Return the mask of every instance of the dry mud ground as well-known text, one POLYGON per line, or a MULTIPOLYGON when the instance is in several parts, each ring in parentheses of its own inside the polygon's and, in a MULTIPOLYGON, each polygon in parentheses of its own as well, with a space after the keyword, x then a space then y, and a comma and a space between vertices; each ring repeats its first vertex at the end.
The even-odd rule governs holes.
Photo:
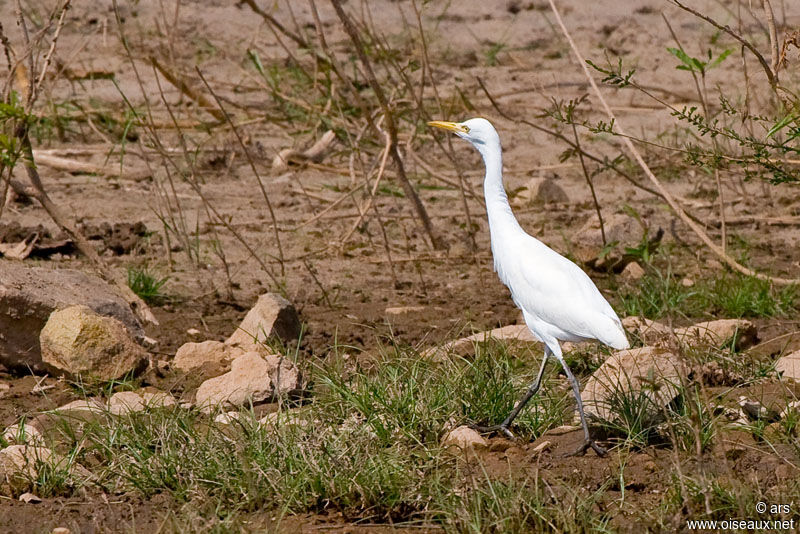
MULTIPOLYGON (((392 342, 428 348, 472 329, 481 330, 516 322, 518 312, 492 270, 485 213, 478 198, 465 196, 474 232, 473 245, 461 192, 429 174, 428 169, 457 183, 454 166, 428 130, 403 127, 401 142, 410 141, 421 163, 404 150, 405 162, 436 227, 449 243, 448 251, 433 251, 395 181, 391 165, 374 203, 380 218, 370 213, 345 240, 365 199, 361 192, 334 205, 353 184, 349 168, 350 149, 339 140, 322 164, 272 174, 271 160, 283 148, 309 146, 326 128, 310 114, 288 121, 247 58, 247 50, 257 50, 263 64, 284 68, 292 48, 244 3, 210 2, 121 2, 119 9, 132 52, 124 49, 110 2, 75 3, 68 14, 55 57, 72 71, 113 73, 114 79, 70 79, 65 69, 48 85, 39 112, 54 114, 53 126, 34 148, 60 150, 74 159, 125 169, 124 177, 67 173, 39 166, 48 191, 70 216, 86 225, 143 222, 152 233, 126 254, 104 253, 117 270, 133 265, 169 279, 163 290, 170 298, 152 308, 161 325, 147 330, 159 342, 155 356, 167 362, 182 343, 199 340, 186 332, 196 327, 202 339, 225 339, 260 293, 277 287, 241 242, 249 244, 298 309, 309 331, 300 346, 304 358, 323 358, 333 343, 352 346, 366 358, 391 335, 392 342), (214 119, 162 78, 159 85, 147 57, 157 53, 201 88, 194 66, 198 66, 240 126, 251 162, 227 126, 204 127, 214 119), (193 174, 205 200, 162 161, 141 128, 124 132, 124 119, 106 128, 99 116, 125 117, 123 95, 140 111, 150 106, 165 151, 193 174), (280 251, 254 166, 275 213, 280 239, 280 251), (188 151, 183 152, 165 101, 177 116, 188 151), (407 307, 409 313, 386 315, 386 307, 407 307)), ((559 251, 569 252, 578 230, 596 214, 578 159, 559 160, 567 145, 530 127, 501 117, 480 89, 480 78, 507 113, 549 126, 553 121, 536 117, 543 108, 588 94, 589 88, 545 2, 503 1, 428 3, 422 13, 432 71, 442 103, 441 120, 483 115, 495 122, 504 144, 507 190, 516 192, 532 176, 553 176, 570 197, 567 203, 537 207, 512 199, 522 226, 559 251)), ((693 82, 665 49, 674 45, 664 15, 685 49, 701 54, 730 47, 737 50, 704 80, 715 100, 718 89, 742 101, 742 57, 732 40, 697 18, 659 0, 589 2, 559 1, 566 23, 584 54, 599 64, 618 56, 637 71, 637 81, 674 106, 698 105, 693 82)), ((166 494, 147 501, 130 494, 109 499, 89 493, 29 505, 0 498, 0 530, 43 532, 61 524, 87 532, 157 531, 174 505, 166 494)), ((598 201, 607 217, 630 205, 653 228, 664 228, 670 268, 679 278, 707 279, 720 276, 724 268, 659 199, 606 170, 595 177, 598 201)), ((481 460, 499 473, 508 463, 594 491, 609 478, 616 458, 532 456, 533 442, 507 448, 498 438, 481 460)), ((731 249, 755 268, 782 277, 796 277, 800 260, 798 227, 753 222, 729 226, 731 249)), ((797 186, 742 180, 734 169, 724 176, 727 217, 800 215, 797 186)), ((346 4, 405 55, 418 60, 421 48, 412 4, 378 0, 346 4)), ((691 200, 692 213, 702 221, 718 221, 714 177, 683 166, 679 157, 662 157, 642 146, 672 193, 691 200)), ((665 141, 685 134, 667 112, 637 91, 604 90, 621 123, 636 135, 665 141)), ((74 389, 49 377, 42 383, 57 385, 45 393, 32 393, 40 378, 11 376, 0 369, 0 380, 12 386, 0 400, 0 427, 26 414, 59 406, 76 397, 74 389)), ((671 483, 670 451, 649 449, 633 455, 627 470, 627 497, 644 509, 656 505, 671 483)), ((748 448, 735 461, 743 479, 768 488, 778 481, 785 456, 798 463, 797 448, 772 451, 743 436, 748 448)), ((762 50, 767 50, 760 16, 751 14, 747 2, 700 2, 697 7, 723 23, 735 25, 737 8, 743 10, 744 29, 762 50)), ((379 527, 357 527, 336 516, 312 515, 285 519, 282 530, 370 532, 379 527)), ((356 59, 329 4, 318 2, 327 41, 351 70, 356 59)), ((0 224, 44 225, 55 237, 59 232, 36 203, 9 205, 0 224)), ((313 37, 313 18, 306 3, 275 3, 272 16, 313 37)), ((469 189, 479 193, 483 169, 476 153, 463 143, 454 143, 453 152, 469 189)), ((798 320, 792 316, 758 320, 762 340, 798 331, 798 320)), ((795 29, 800 23, 800 4, 778 1, 775 6, 780 23, 795 29)), ((91 270, 82 257, 72 254, 25 262, 91 270)), ((615 290, 625 283, 615 274, 593 272, 592 277, 616 306, 615 290)), ((614 154, 619 141, 582 134, 582 143, 600 154, 614 154)), ((797 88, 797 50, 791 51, 784 82, 797 88)), ((722 470, 732 459, 720 449, 703 460, 722 470)), ((602 119, 592 95, 581 107, 587 121, 602 119)), ((181 395, 185 383, 173 376, 156 384, 181 395)), ((277 90, 292 99, 291 73, 284 73, 277 90)), ((763 71, 748 57, 749 76, 763 87, 763 71)), ((270 514, 254 513, 252 527, 270 528, 270 514)), ((554 451, 566 449, 574 436, 556 437, 554 451)), ((368 165, 381 153, 378 144, 366 148, 368 165)), ((12 42, 19 42, 18 29, 3 21, 12 42)), ((30 2, 30 12, 47 12, 46 2, 30 2)), ((611 526, 632 529, 621 512, 611 526)), ((619 499, 620 487, 610 487, 606 504, 619 499)), ((674 317, 676 325, 707 317, 674 317)), ((709 223, 705 229, 717 241, 720 231, 709 223)), ((355 165, 356 185, 365 174, 355 165)))

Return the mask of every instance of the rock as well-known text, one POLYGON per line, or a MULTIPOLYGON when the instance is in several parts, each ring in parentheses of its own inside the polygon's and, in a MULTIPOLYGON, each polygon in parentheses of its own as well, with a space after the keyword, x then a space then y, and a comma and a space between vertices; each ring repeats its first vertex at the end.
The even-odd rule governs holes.
POLYGON ((693 287, 695 284, 694 280, 691 279, 687 277, 683 277, 680 282, 683 287, 693 287))
POLYGON ((22 422, 14 424, 6 428, 3 432, 2 437, 7 443, 23 445, 25 444, 32 445, 43 445, 44 441, 42 433, 38 427, 28 421, 22 421, 22 422))
POLYGON ((722 319, 706 322, 702 322, 685 328, 675 329, 675 335, 682 343, 704 343, 719 346, 727 343, 736 335, 736 350, 741 350, 753 346, 757 340, 757 330, 753 322, 743 319, 722 319))
POLYGON ((27 504, 34 504, 39 503, 43 500, 34 494, 29 492, 21 494, 18 500, 27 504))
MULTIPOLYGON (((641 246, 643 238, 646 234, 647 229, 640 220, 629 215, 617 213, 604 217, 605 244, 597 216, 592 216, 577 233, 573 242, 573 252, 579 261, 595 269, 620 271, 635 258, 625 253, 627 248, 637 248, 641 246)), ((660 240, 663 235, 663 230, 659 228, 656 232, 648 231, 650 245, 655 246, 660 240)))
POLYGON ((40 462, 47 463, 53 454, 49 448, 26 445, 12 445, 0 451, 0 494, 19 494, 31 489, 31 481, 38 477, 38 466, 40 462))
POLYGON ((115 318, 98 315, 86 306, 72 306, 52 313, 40 334, 41 357, 52 373, 65 374, 84 379, 106 381, 119 378, 129 373, 141 370, 147 364, 148 354, 131 339, 123 324, 115 318))
POLYGON ((140 340, 142 346, 150 350, 154 350, 158 345, 158 340, 148 336, 142 336, 140 340))
POLYGON ((245 352, 242 348, 213 340, 208 340, 198 343, 192 342, 182 345, 177 351, 172 364, 176 369, 187 373, 201 370, 208 376, 216 376, 228 370, 232 361, 245 352))
POLYGON ((480 449, 485 449, 489 446, 487 440, 480 435, 477 431, 467 426, 459 426, 446 434, 441 442, 443 447, 451 451, 456 450, 473 452, 480 449))
POLYGON ((800 382, 800 349, 787 355, 780 357, 775 364, 775 370, 778 372, 782 379, 787 379, 800 382))
POLYGON ((130 413, 142 411, 149 408, 162 408, 176 405, 177 401, 168 393, 159 391, 141 390, 137 392, 131 391, 116 392, 109 400, 107 406, 108 411, 113 415, 126 415, 130 413))
POLYGON ((6 383, 0 382, 0 398, 2 398, 10 389, 10 385, 6 383))
POLYGON ((632 281, 636 281, 642 278, 645 274, 644 270, 637 262, 633 261, 625 266, 621 273, 621 278, 632 281))
POLYGON ((678 394, 678 386, 686 381, 688 371, 679 356, 664 348, 656 347, 643 347, 615 352, 588 379, 581 395, 586 415, 601 420, 613 421, 618 417, 613 410, 621 395, 626 399, 637 399, 642 393, 652 401, 649 407, 650 415, 655 417, 659 415, 661 408, 673 400, 678 394))
POLYGON ((54 410, 53 412, 63 416, 79 418, 83 418, 97 414, 105 413, 106 409, 104 405, 99 401, 95 399, 83 399, 79 400, 73 401, 54 410))
POLYGON ((800 351, 800 331, 796 331, 777 336, 760 343, 748 350, 748 354, 756 359, 777 358, 790 354, 796 351, 800 351))
POLYGON ((95 398, 90 398, 73 401, 54 410, 42 413, 38 415, 31 421, 44 435, 49 436, 61 426, 62 426, 65 420, 70 424, 81 424, 89 422, 106 422, 108 412, 106 404, 95 398))
POLYGON ((270 377, 275 388, 273 395, 287 395, 300 389, 300 374, 298 369, 290 359, 279 355, 271 354, 264 357, 270 368, 270 377))
POLYGON ((743 396, 739 396, 739 406, 750 421, 761 420, 765 420, 768 422, 775 422, 779 420, 781 416, 777 411, 768 408, 764 406, 759 402, 750 400, 743 396))
POLYGON ((517 195, 520 199, 535 205, 560 203, 565 204, 569 202, 569 198, 563 188, 551 177, 534 177, 529 180, 526 185, 526 189, 522 191, 517 195))
POLYGON ((20 445, 12 445, 0 451, 0 494, 14 495, 23 493, 32 489, 32 484, 39 476, 39 467, 43 464, 48 464, 58 471, 55 476, 67 475, 66 483, 73 484, 79 478, 84 480, 92 478, 91 473, 80 465, 67 458, 58 457, 51 449, 42 446, 20 445))
POLYGON ((229 425, 236 421, 238 421, 240 417, 239 412, 233 411, 229 411, 227 412, 223 412, 215 416, 214 421, 215 423, 225 425, 229 425))
POLYGON ((71 532, 69 528, 63 527, 57 527, 52 530, 51 534, 71 534, 71 532))
POLYGON ((201 331, 195 328, 190 328, 185 332, 189 335, 193 337, 196 337, 201 335, 201 331))
POLYGON ((205 411, 210 411, 220 405, 242 406, 249 402, 258 403, 270 399, 277 393, 287 393, 299 387, 299 373, 291 361, 276 355, 269 355, 264 359, 258 352, 250 351, 233 360, 230 371, 220 376, 207 380, 201 384, 196 394, 196 404, 205 411))
POLYGON ((670 327, 662 323, 637 316, 629 316, 622 319, 622 324, 625 330, 633 334, 637 337, 646 345, 652 345, 666 342, 671 335, 670 327))
POLYGON ((474 353, 475 344, 489 340, 491 338, 502 341, 539 342, 533 335, 527 325, 522 324, 520 325, 510 325, 498 328, 488 331, 481 332, 453 341, 447 343, 440 347, 436 347, 423 352, 423 356, 435 358, 443 357, 449 354, 456 354, 462 356, 466 356, 474 353))
POLYGON ((115 318, 123 323, 132 337, 138 340, 143 334, 142 327, 126 302, 113 287, 100 279, 75 270, 32 267, 15 262, 0 261, 0 363, 11 370, 28 373, 32 371, 36 373, 48 371, 42 363, 39 340, 40 332, 53 311, 75 305, 86 305, 98 314, 115 318))
POLYGON ((279 295, 272 293, 267 293, 260 296, 254 306, 247 314, 237 329, 224 343, 231 345, 238 345, 247 351, 256 350, 262 347, 261 343, 274 336, 284 341, 293 341, 299 338, 301 331, 301 324, 294 306, 288 301, 279 295))

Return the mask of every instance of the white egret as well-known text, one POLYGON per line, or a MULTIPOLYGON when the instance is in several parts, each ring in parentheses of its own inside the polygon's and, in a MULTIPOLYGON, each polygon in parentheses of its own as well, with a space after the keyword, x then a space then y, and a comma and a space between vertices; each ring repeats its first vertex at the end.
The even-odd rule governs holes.
POLYGON ((522 311, 526 324, 536 338, 545 343, 544 358, 537 377, 509 415, 501 424, 491 427, 478 427, 482 431, 500 431, 512 438, 509 426, 526 404, 538 391, 548 358, 555 357, 561 365, 573 388, 585 437, 584 443, 574 454, 583 454, 590 447, 601 456, 607 452, 591 439, 585 417, 578 382, 563 359, 559 341, 580 341, 597 340, 616 349, 624 349, 630 347, 625 332, 617 315, 589 277, 575 264, 524 231, 512 213, 502 180, 502 152, 499 136, 490 122, 482 118, 475 118, 460 123, 437 121, 427 123, 431 126, 451 131, 472 144, 482 156, 485 166, 484 191, 495 270, 502 281, 510 290, 513 301, 522 311))

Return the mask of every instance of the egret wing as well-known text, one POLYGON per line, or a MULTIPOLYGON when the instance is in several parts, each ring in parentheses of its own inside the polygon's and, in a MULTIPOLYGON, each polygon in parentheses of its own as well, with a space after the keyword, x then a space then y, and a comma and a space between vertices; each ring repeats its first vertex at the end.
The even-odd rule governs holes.
POLYGON ((575 264, 527 234, 515 244, 513 256, 505 259, 498 267, 498 273, 511 291, 515 302, 526 311, 543 321, 575 337, 597 339, 613 346, 619 344, 620 333, 624 334, 617 315, 589 277, 575 264))

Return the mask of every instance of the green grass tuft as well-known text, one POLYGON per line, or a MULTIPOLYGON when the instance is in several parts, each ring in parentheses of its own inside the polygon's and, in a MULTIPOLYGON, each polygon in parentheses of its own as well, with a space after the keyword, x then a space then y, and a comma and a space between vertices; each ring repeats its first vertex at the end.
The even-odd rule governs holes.
POLYGON ((146 267, 141 269, 134 267, 128 267, 127 272, 127 283, 133 292, 148 304, 157 304, 166 300, 167 296, 161 290, 170 277, 156 278, 146 267))

